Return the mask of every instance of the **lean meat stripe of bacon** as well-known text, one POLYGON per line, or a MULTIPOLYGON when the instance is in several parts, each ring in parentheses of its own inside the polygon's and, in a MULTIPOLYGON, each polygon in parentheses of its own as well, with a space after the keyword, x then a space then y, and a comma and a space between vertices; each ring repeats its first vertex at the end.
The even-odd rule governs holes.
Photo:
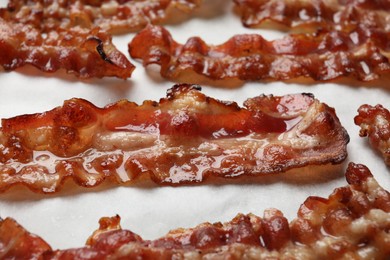
POLYGON ((142 60, 144 65, 157 64, 161 66, 160 72, 163 77, 170 79, 177 80, 190 71, 213 80, 234 79, 245 80, 286 80, 300 77, 311 78, 317 81, 323 81, 335 79, 341 77, 349 77, 364 81, 369 81, 377 78, 382 75, 390 72, 389 53, 389 33, 365 31, 360 29, 350 33, 345 33, 341 31, 334 31, 315 35, 301 34, 291 35, 284 38, 272 41, 268 41, 256 34, 250 34, 236 35, 221 45, 209 45, 197 37, 192 37, 184 44, 177 43, 165 28, 158 26, 149 26, 137 34, 129 44, 129 52, 131 57, 142 60))
POLYGON ((366 104, 361 106, 358 110, 358 114, 354 120, 356 125, 361 126, 360 134, 361 138, 367 136, 373 148, 379 151, 382 155, 384 159, 386 164, 390 166, 390 114, 389 110, 385 108, 381 105, 371 106, 366 104))
POLYGON ((243 24, 248 27, 257 27, 269 21, 275 22, 291 28, 297 27, 310 28, 320 28, 329 30, 338 29, 336 30, 356 28, 360 26, 369 29, 378 29, 390 31, 390 2, 386 0, 382 1, 362 0, 354 0, 348 1, 332 0, 297 1, 291 0, 234 0, 236 6, 240 13, 243 24))
POLYGON ((172 230, 166 235, 155 240, 145 240, 135 233, 120 228, 120 216, 100 218, 100 227, 90 237, 84 247, 64 250, 54 250, 40 238, 28 232, 13 219, 7 218, 0 222, 0 255, 7 259, 21 258, 26 259, 170 259, 295 259, 303 260, 310 259, 388 259, 390 255, 390 193, 379 186, 369 170, 364 166, 351 163, 345 175, 349 185, 336 189, 328 198, 310 197, 302 204, 295 219, 290 224, 280 211, 275 209, 267 209, 262 218, 253 214, 239 214, 227 223, 204 223, 192 228, 172 230))
POLYGON ((83 0, 66 0, 62 1, 52 0, 11 0, 6 8, 0 9, 0 16, 8 20, 26 24, 31 24, 45 31, 59 28, 71 28, 75 26, 90 28, 97 26, 110 33, 120 33, 139 30, 151 23, 155 24, 163 22, 170 14, 173 9, 179 9, 187 12, 194 9, 200 5, 201 0, 157 0, 153 1, 147 0, 103 0, 99 1, 83 0))
POLYGON ((196 86, 184 85, 176 85, 168 92, 168 96, 159 102, 147 101, 140 105, 124 100, 100 109, 83 99, 72 99, 64 102, 63 106, 44 113, 25 115, 3 120, 0 135, 0 191, 6 191, 11 185, 22 184, 34 191, 48 193, 57 191, 68 176, 81 186, 92 187, 109 178, 119 183, 125 183, 148 178, 159 184, 177 185, 181 183, 193 183, 202 182, 209 175, 228 178, 244 175, 253 176, 271 173, 278 173, 293 168, 314 164, 338 163, 344 160, 347 154, 346 148, 349 138, 345 130, 341 125, 333 109, 315 99, 310 94, 297 94, 278 97, 274 96, 260 96, 248 99, 241 108, 235 102, 222 102, 203 95, 196 86))
POLYGON ((131 76, 132 72, 135 68, 121 52, 116 49, 111 40, 111 36, 97 28, 91 30, 78 27, 70 29, 59 29, 44 34, 39 30, 28 24, 20 24, 6 21, 0 18, 0 65, 7 71, 16 69, 27 64, 32 65, 45 72, 54 72, 60 69, 63 69, 70 73, 82 78, 113 76, 125 79, 131 76))

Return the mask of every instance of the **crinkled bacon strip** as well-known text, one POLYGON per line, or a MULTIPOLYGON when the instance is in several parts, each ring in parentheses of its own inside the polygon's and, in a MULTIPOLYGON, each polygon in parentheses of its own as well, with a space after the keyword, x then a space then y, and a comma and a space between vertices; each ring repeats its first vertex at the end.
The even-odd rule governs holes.
POLYGON ((360 134, 361 138, 367 136, 373 148, 379 151, 382 155, 384 159, 386 164, 390 166, 390 114, 389 110, 385 108, 381 105, 371 106, 366 104, 361 106, 358 110, 358 114, 354 120, 356 125, 361 126, 360 134))
POLYGON ((262 218, 252 214, 239 214, 228 223, 203 223, 193 228, 173 230, 165 236, 155 240, 144 240, 137 234, 121 228, 119 216, 100 219, 100 228, 88 239, 86 247, 63 250, 53 250, 40 238, 28 232, 10 217, 0 222, 0 256, 11 259, 19 257, 27 258, 40 257, 46 259, 146 259, 306 259, 388 259, 390 255, 390 194, 379 185, 365 166, 350 163, 345 176, 349 185, 336 189, 328 198, 310 197, 303 203, 298 211, 297 218, 290 223, 279 210, 273 209, 266 210, 262 218))
POLYGON ((90 28, 97 26, 111 33, 120 33, 139 30, 143 28, 150 23, 159 23, 165 20, 169 14, 173 9, 179 9, 186 12, 194 9, 200 5, 201 0, 157 0, 153 1, 147 0, 103 0, 99 1, 93 0, 66 0, 62 1, 44 0, 10 0, 8 6, 0 11, 0 15, 6 19, 22 23, 35 25, 37 28, 41 28, 45 31, 55 29, 59 27, 66 28, 71 28, 75 26, 90 28))
POLYGON ((0 191, 6 191, 11 185, 22 184, 34 191, 48 193, 57 191, 66 178, 71 178, 78 184, 85 187, 93 187, 108 178, 121 183, 150 178, 156 183, 173 185, 202 182, 209 175, 229 178, 244 175, 254 176, 270 173, 278 173, 293 168, 314 164, 339 163, 347 157, 346 148, 349 138, 345 130, 341 125, 333 109, 315 99, 310 94, 300 94, 281 96, 260 96, 248 99, 241 108, 236 103, 219 101, 203 95, 196 86, 177 85, 168 92, 168 96, 159 102, 145 101, 141 106, 124 100, 100 109, 83 99, 72 99, 64 102, 63 106, 44 113, 20 116, 3 120, 0 135, 0 191))
POLYGON ((97 28, 90 30, 77 27, 68 30, 60 29, 44 34, 39 30, 30 25, 24 24, 19 24, 6 21, 0 18, 0 65, 6 70, 13 70, 27 64, 32 65, 45 72, 52 72, 62 69, 79 77, 83 78, 113 76, 125 79, 131 76, 132 72, 135 68, 121 52, 116 49, 111 40, 111 36, 97 28))
POLYGON ((369 29, 380 29, 390 31, 390 2, 387 0, 371 1, 373 0, 352 0, 348 1, 334 0, 321 0, 305 1, 283 0, 234 0, 236 6, 241 14, 241 18, 244 25, 248 27, 257 27, 268 21, 275 22, 291 28, 297 27, 312 28, 320 28, 329 30, 338 29, 345 29, 349 30, 360 26, 369 29))
POLYGON ((301 77, 311 78, 318 81, 332 80, 341 77, 349 77, 364 81, 369 81, 375 79, 382 75, 390 72, 389 53, 389 47, 390 33, 379 32, 376 34, 362 30, 347 34, 340 31, 334 31, 327 33, 321 33, 315 36, 304 34, 291 35, 284 38, 272 41, 268 41, 259 35, 253 34, 236 35, 221 45, 208 45, 201 39, 197 37, 192 37, 184 44, 177 43, 165 28, 158 26, 149 26, 133 38, 129 45, 129 52, 131 57, 142 60, 144 65, 157 64, 161 66, 160 72, 163 77, 170 79, 177 80, 190 71, 213 80, 234 79, 245 80, 261 80, 265 79, 278 80, 286 80, 301 77))

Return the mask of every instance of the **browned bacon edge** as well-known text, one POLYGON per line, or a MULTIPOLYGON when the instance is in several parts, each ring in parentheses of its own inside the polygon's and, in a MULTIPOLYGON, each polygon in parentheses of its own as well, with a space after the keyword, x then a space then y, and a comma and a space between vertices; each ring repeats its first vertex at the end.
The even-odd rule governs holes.
POLYGON ((32 65, 45 72, 54 72, 60 69, 63 69, 70 73, 82 78, 113 76, 125 79, 131 76, 132 72, 135 68, 121 52, 116 49, 112 42, 111 36, 97 28, 91 30, 78 27, 70 29, 60 29, 43 34, 41 31, 28 24, 21 24, 6 21, 0 18, 0 65, 7 71, 15 69, 28 64, 32 65))
POLYGON ((227 223, 204 223, 192 228, 172 230, 166 235, 155 240, 144 240, 138 235, 120 227, 120 217, 100 218, 100 227, 89 238, 85 247, 62 250, 54 250, 40 238, 28 232, 10 217, 0 222, 0 256, 7 259, 23 258, 62 259, 101 259, 105 258, 118 259, 272 259, 388 259, 390 255, 390 194, 378 184, 366 166, 350 163, 345 176, 349 185, 336 189, 327 199, 313 196, 307 198, 298 211, 297 218, 289 223, 280 211, 275 209, 267 209, 262 218, 252 214, 239 214, 227 223))
POLYGON ((55 30, 58 28, 72 28, 76 26, 91 28, 97 26, 110 33, 121 33, 140 30, 150 23, 162 23, 173 9, 178 9, 187 12, 196 8, 200 5, 201 0, 165 0, 153 1, 139 0, 135 1, 127 0, 115 0, 91 1, 79 0, 75 1, 31 0, 11 0, 8 4, 7 8, 0 9, 0 16, 7 20, 25 24, 33 25, 37 28, 41 28, 44 31, 55 30))
POLYGON ((358 110, 358 115, 354 118, 355 124, 361 127, 360 132, 360 136, 363 137, 367 136, 373 148, 379 151, 382 155, 384 159, 386 164, 390 166, 390 114, 389 110, 385 108, 381 105, 371 106, 366 104, 361 106, 358 110))
POLYGON ((260 96, 248 99, 242 108, 233 102, 222 102, 202 94, 198 86, 178 85, 168 91, 167 97, 158 102, 146 101, 141 105, 123 100, 100 109, 84 99, 72 99, 64 102, 63 106, 47 112, 30 115, 23 115, 8 119, 3 119, 0 134, 0 191, 4 191, 13 185, 22 184, 34 191, 48 193, 58 191, 66 178, 71 178, 78 184, 85 187, 95 187, 107 178, 119 183, 126 183, 148 178, 159 184, 178 185, 184 183, 196 183, 201 182, 210 175, 229 178, 245 175, 250 176, 282 172, 293 168, 330 163, 339 163, 347 157, 346 146, 350 138, 340 123, 333 109, 315 99, 310 94, 298 94, 282 96, 260 96))
POLYGON ((384 1, 359 0, 345 1, 332 1, 324 0, 308 1, 274 0, 234 0, 241 17, 243 24, 248 27, 258 27, 269 21, 283 25, 292 28, 320 28, 328 30, 341 29, 345 29, 350 30, 360 26, 369 29, 381 29, 389 31, 390 12, 390 2, 386 0, 384 1))
POLYGON ((311 78, 317 81, 323 81, 335 79, 341 77, 349 77, 364 81, 376 80, 379 76, 390 72, 390 66, 388 52, 389 33, 360 30, 349 33, 334 31, 327 33, 320 33, 316 35, 302 34, 291 35, 284 38, 272 41, 268 41, 256 34, 249 34, 237 35, 220 45, 208 45, 198 37, 192 37, 184 44, 180 44, 175 41, 167 30, 159 26, 149 26, 137 34, 129 44, 129 52, 131 57, 142 60, 144 66, 152 64, 161 65, 160 72, 162 76, 169 79, 178 80, 186 73, 191 72, 204 76, 212 80, 237 79, 245 81, 250 80, 286 80, 302 77, 311 78))

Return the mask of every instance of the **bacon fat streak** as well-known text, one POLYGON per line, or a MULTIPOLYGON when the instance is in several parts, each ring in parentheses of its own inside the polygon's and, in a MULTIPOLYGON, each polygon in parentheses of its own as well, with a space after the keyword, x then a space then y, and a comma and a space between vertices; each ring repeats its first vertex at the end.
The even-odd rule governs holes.
POLYGON ((32 65, 45 72, 54 72, 60 69, 63 69, 70 73, 82 78, 113 76, 125 79, 131 76, 132 72, 135 68, 121 52, 116 49, 112 42, 111 36, 97 28, 91 30, 78 27, 70 29, 59 29, 44 34, 39 30, 28 24, 22 24, 6 21, 0 18, 0 65, 7 71, 16 69, 27 64, 32 65))
POLYGON ((390 114, 389 110, 385 108, 381 105, 371 106, 366 104, 361 106, 358 110, 358 114, 355 118, 355 124, 361 127, 360 134, 361 138, 367 136, 373 148, 379 151, 382 155, 384 159, 386 164, 390 166, 390 114))
POLYGON ((335 0, 320 0, 306 1, 284 0, 234 0, 236 6, 241 14, 241 18, 244 25, 248 27, 256 27, 260 26, 265 22, 270 21, 284 25, 291 28, 297 27, 312 28, 319 28, 329 30, 337 29, 350 30, 358 27, 362 27, 366 29, 380 29, 390 32, 390 1, 386 0, 351 0, 347 1, 335 0))
POLYGON ((315 99, 310 94, 300 94, 281 96, 260 96, 248 99, 241 108, 236 103, 219 101, 203 95, 196 86, 184 85, 176 85, 168 92, 168 96, 159 102, 145 101, 141 106, 124 100, 100 109, 83 99, 72 99, 64 102, 63 106, 44 113, 25 115, 3 120, 0 135, 0 190, 4 191, 16 184, 22 184, 34 191, 48 193, 57 191, 66 178, 71 178, 78 184, 85 187, 94 187, 109 178, 119 183, 125 183, 140 179, 150 178, 156 183, 173 185, 202 182, 209 175, 229 178, 244 175, 254 176, 269 173, 279 173, 292 168, 330 163, 339 163, 347 157, 346 146, 349 138, 345 130, 341 125, 333 109, 315 99))
POLYGON ((85 247, 63 250, 54 250, 40 238, 28 232, 10 217, 0 222, 0 255, 6 258, 67 259, 227 259, 337 259, 388 259, 390 255, 390 194, 378 184, 366 166, 350 163, 345 176, 349 185, 336 189, 327 199, 313 196, 306 199, 298 211, 297 218, 289 223, 280 211, 275 209, 267 209, 262 218, 252 214, 239 214, 231 221, 224 223, 203 223, 193 228, 172 230, 165 236, 155 240, 144 240, 138 235, 128 230, 123 230, 120 226, 120 217, 101 218, 99 228, 89 238, 85 247))
POLYGON ((158 26, 148 26, 134 37, 129 44, 129 54, 136 59, 141 59, 144 65, 157 64, 161 66, 160 73, 165 78, 176 80, 188 72, 193 72, 213 80, 236 79, 245 81, 252 80, 287 80, 302 77, 311 78, 317 81, 323 81, 335 79, 342 77, 348 77, 364 81, 368 81, 376 79, 382 75, 390 72, 389 54, 390 48, 388 43, 390 39, 390 33, 369 31, 360 28, 352 32, 335 31, 315 34, 300 34, 292 35, 273 41, 267 41, 262 36, 255 34, 249 34, 237 35, 222 44, 213 46, 206 43, 199 37, 192 37, 184 44, 177 43, 165 28, 158 26))
POLYGON ((55 30, 58 28, 71 28, 77 26, 92 28, 97 26, 110 33, 120 33, 139 30, 151 23, 159 23, 166 19, 170 10, 176 8, 185 11, 189 11, 196 8, 200 5, 201 0, 156 0, 158 1, 140 0, 135 1, 127 0, 66 0, 62 1, 46 0, 11 0, 6 8, 0 9, 0 15, 6 19, 15 22, 34 25, 36 28, 40 28, 44 31, 55 30))

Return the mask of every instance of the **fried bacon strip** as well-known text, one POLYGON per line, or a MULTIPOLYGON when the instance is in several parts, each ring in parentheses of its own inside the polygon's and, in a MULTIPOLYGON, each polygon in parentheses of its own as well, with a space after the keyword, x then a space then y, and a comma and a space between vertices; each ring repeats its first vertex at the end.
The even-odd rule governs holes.
POLYGON ((295 0, 234 0, 237 8, 241 14, 241 18, 244 25, 248 27, 257 27, 268 21, 271 21, 292 28, 298 27, 302 28, 320 28, 329 30, 338 29, 345 29, 350 30, 351 28, 362 27, 369 29, 383 29, 390 32, 390 2, 386 0, 380 0, 376 1, 368 0, 351 0, 347 1, 335 0, 293 1, 295 0))
POLYGON ((240 108, 236 103, 219 101, 203 95, 196 86, 177 85, 168 92, 168 96, 159 102, 145 101, 141 106, 124 100, 100 109, 83 99, 72 99, 64 102, 63 106, 44 113, 20 116, 3 120, 0 135, 0 191, 4 191, 14 184, 22 184, 34 191, 48 193, 57 191, 66 178, 70 177, 81 186, 92 187, 109 178, 120 183, 125 183, 140 179, 150 178, 156 183, 173 185, 202 182, 209 175, 229 178, 244 175, 254 176, 269 173, 278 173, 286 170, 311 164, 339 163, 347 157, 346 148, 349 138, 345 130, 341 125, 333 109, 315 99, 309 94, 288 95, 279 97, 269 96, 261 96, 249 99, 240 108))
POLYGON ((234 79, 245 80, 261 80, 265 79, 278 80, 286 80, 301 77, 311 78, 318 81, 332 80, 341 77, 349 77, 364 81, 376 79, 381 75, 390 72, 389 54, 390 48, 388 44, 390 37, 390 33, 373 32, 361 30, 346 34, 340 31, 334 31, 327 33, 321 33, 315 36, 304 34, 291 35, 278 40, 268 41, 259 35, 253 34, 236 35, 221 45, 208 45, 201 39, 197 37, 192 37, 183 45, 176 42, 167 30, 159 26, 149 26, 133 38, 129 45, 129 52, 131 57, 142 60, 144 65, 157 64, 161 66, 160 72, 163 77, 176 80, 189 72, 193 72, 213 80, 234 79))
POLYGON ((150 23, 160 23, 166 19, 168 14, 174 9, 179 9, 187 12, 194 9, 200 5, 201 0, 159 0, 155 1, 143 0, 103 0, 99 1, 93 0, 66 0, 62 1, 46 0, 10 0, 8 6, 0 11, 0 15, 6 19, 26 24, 33 24, 37 28, 41 28, 45 31, 52 30, 58 28, 71 28, 75 26, 80 26, 90 28, 97 26, 110 33, 120 33, 140 30, 150 23))
POLYGON ((360 132, 360 136, 363 137, 367 136, 373 148, 379 151, 382 155, 384 159, 386 164, 390 166, 390 114, 389 110, 385 108, 381 105, 371 106, 366 104, 361 106, 358 110, 358 114, 354 120, 356 125, 361 126, 360 132))
POLYGON ((111 40, 111 36, 97 28, 91 30, 78 27, 67 30, 60 29, 44 34, 39 30, 30 25, 14 23, 6 21, 0 18, 0 65, 7 71, 16 69, 27 64, 32 65, 45 72, 52 72, 62 69, 79 77, 83 78, 113 76, 125 79, 131 76, 132 72, 135 68, 121 52, 116 49, 111 40))
POLYGON ((203 223, 193 228, 172 230, 165 236, 155 240, 144 240, 134 232, 120 228, 120 217, 100 218, 100 226, 88 240, 86 247, 63 250, 53 250, 41 239, 29 233, 25 230, 12 219, 8 218, 0 222, 0 255, 11 259, 22 256, 28 258, 40 256, 44 259, 101 259, 106 258, 117 259, 258 259, 387 259, 390 255, 390 194, 379 185, 365 166, 350 163, 345 176, 350 185, 335 189, 328 199, 317 197, 310 197, 303 203, 298 211, 297 217, 290 224, 279 210, 273 209, 266 210, 262 218, 252 214, 238 214, 232 221, 225 223, 203 223), (33 249, 28 247, 34 245, 33 249))

